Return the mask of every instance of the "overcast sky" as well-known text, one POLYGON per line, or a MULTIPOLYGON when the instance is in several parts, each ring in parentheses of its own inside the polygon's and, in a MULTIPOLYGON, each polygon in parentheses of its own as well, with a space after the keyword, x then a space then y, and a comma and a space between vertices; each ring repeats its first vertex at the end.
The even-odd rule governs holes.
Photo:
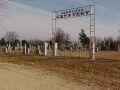
MULTIPOLYGON (((51 38, 52 29, 52 25, 51 21, 52 17, 52 11, 57 10, 71 8, 78 7, 86 5, 89 5, 89 1, 91 0, 8 0, 4 0, 7 1, 7 7, 3 10, 0 9, 0 14, 5 14, 4 18, 2 15, 0 18, 0 35, 2 35, 2 36, 8 31, 13 31, 19 34, 20 38, 25 39, 25 38, 30 39, 41 39, 43 40, 51 38)), ((96 36, 103 37, 111 36, 116 37, 118 37, 118 31, 120 28, 120 14, 119 9, 120 11, 120 4, 119 6, 120 0, 95 0, 96 4, 96 36)), ((65 20, 59 20, 57 23, 57 27, 58 27, 62 28, 65 32, 70 34, 71 39, 77 40, 78 38, 78 34, 81 29, 84 29, 88 36, 89 36, 89 17, 79 17, 81 18, 77 18, 65 20)))

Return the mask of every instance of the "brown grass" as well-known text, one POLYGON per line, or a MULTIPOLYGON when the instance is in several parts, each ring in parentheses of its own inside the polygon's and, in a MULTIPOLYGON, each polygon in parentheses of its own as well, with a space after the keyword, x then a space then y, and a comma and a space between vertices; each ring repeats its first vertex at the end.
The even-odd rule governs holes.
POLYGON ((36 68, 43 68, 46 70, 48 70, 54 73, 58 73, 61 77, 68 80, 68 81, 72 81, 71 80, 78 83, 78 84, 82 84, 93 85, 97 86, 104 90, 119 90, 120 88, 120 53, 118 52, 110 51, 112 52, 97 52, 96 54, 97 60, 93 61, 89 61, 87 58, 87 53, 85 50, 83 55, 83 52, 81 57, 80 59, 77 55, 80 55, 76 52, 75 52, 69 56, 63 57, 53 57, 49 56, 47 57, 35 55, 28 55, 26 56, 18 53, 6 54, 1 54, 0 57, 3 59, 0 59, 4 62, 15 63, 15 64, 26 65, 32 66, 36 68), (76 55, 77 56, 72 57, 72 55, 76 55))

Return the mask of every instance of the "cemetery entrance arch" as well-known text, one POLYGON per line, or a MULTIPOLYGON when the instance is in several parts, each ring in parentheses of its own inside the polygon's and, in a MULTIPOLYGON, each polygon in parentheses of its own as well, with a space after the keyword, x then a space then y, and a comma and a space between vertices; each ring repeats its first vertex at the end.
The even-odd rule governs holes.
POLYGON ((57 20, 62 19, 64 19, 65 21, 65 19, 78 17, 89 16, 90 20, 90 25, 89 23, 90 27, 90 38, 89 53, 89 59, 91 60, 95 60, 95 1, 94 3, 92 2, 91 1, 90 5, 85 6, 81 7, 79 7, 70 9, 55 11, 53 12, 52 21, 52 39, 55 45, 55 40, 56 42, 55 38, 57 26, 56 24, 57 20))

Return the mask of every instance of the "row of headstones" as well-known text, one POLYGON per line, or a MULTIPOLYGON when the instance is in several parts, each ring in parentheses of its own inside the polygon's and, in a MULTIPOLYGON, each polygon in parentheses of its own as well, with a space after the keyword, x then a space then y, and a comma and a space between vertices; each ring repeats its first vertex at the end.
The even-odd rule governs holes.
POLYGON ((17 46, 13 46, 13 47, 9 44, 7 44, 4 49, 3 52, 10 53, 11 53, 12 50, 22 50, 22 45, 21 44, 17 44, 17 46))
MULTIPOLYGON (((47 56, 48 52, 48 43, 44 43, 43 46, 38 45, 37 48, 37 54, 47 56)), ((16 50, 23 50, 23 54, 28 55, 30 54, 31 49, 29 46, 28 48, 26 44, 25 44, 23 49, 22 45, 18 44, 17 47, 13 47, 16 48, 18 49, 16 50)), ((57 56, 58 45, 56 42, 54 45, 54 49, 52 50, 54 50, 53 54, 55 55, 53 56, 57 56)), ((9 45, 8 43, 5 49, 6 54, 7 53, 11 53, 11 49, 12 50, 10 43, 9 45)), ((120 47, 118 44, 118 51, 120 51, 120 47)), ((98 47, 96 50, 98 51, 98 47)))
MULTIPOLYGON (((48 52, 48 43, 44 43, 43 46, 39 45, 37 47, 37 54, 47 56, 48 52)), ((28 55, 30 54, 31 48, 26 46, 28 45, 26 43, 23 48, 22 45, 17 45, 17 50, 23 50, 23 54, 28 55)), ((11 45, 9 44, 7 44, 5 50, 6 53, 11 53, 12 49, 11 45)), ((56 55, 57 57, 58 44, 56 42, 54 45, 54 50, 53 48, 54 52, 53 51, 55 57, 56 55)), ((14 47, 14 50, 16 50, 16 47, 14 47)))
POLYGON ((11 53, 11 46, 12 45, 8 44, 5 49, 6 54, 7 53, 11 53))
MULTIPOLYGON (((48 43, 44 43, 43 46, 39 45, 37 47, 37 54, 47 56, 48 52, 48 43)), ((23 54, 28 55, 29 55, 31 50, 29 46, 28 48, 25 43, 25 45, 23 49, 23 54)), ((53 54, 55 55, 53 56, 57 56, 58 44, 56 42, 54 45, 54 49, 52 50, 54 50, 53 54)))

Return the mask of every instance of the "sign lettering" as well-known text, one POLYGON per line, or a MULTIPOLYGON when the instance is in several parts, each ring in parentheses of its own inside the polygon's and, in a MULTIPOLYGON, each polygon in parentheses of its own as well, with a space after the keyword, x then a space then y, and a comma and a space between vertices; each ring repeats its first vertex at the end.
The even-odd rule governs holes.
POLYGON ((56 11, 56 19, 64 19, 77 17, 86 16, 90 15, 90 6, 85 6, 87 7, 82 7, 70 9, 64 10, 56 11))

